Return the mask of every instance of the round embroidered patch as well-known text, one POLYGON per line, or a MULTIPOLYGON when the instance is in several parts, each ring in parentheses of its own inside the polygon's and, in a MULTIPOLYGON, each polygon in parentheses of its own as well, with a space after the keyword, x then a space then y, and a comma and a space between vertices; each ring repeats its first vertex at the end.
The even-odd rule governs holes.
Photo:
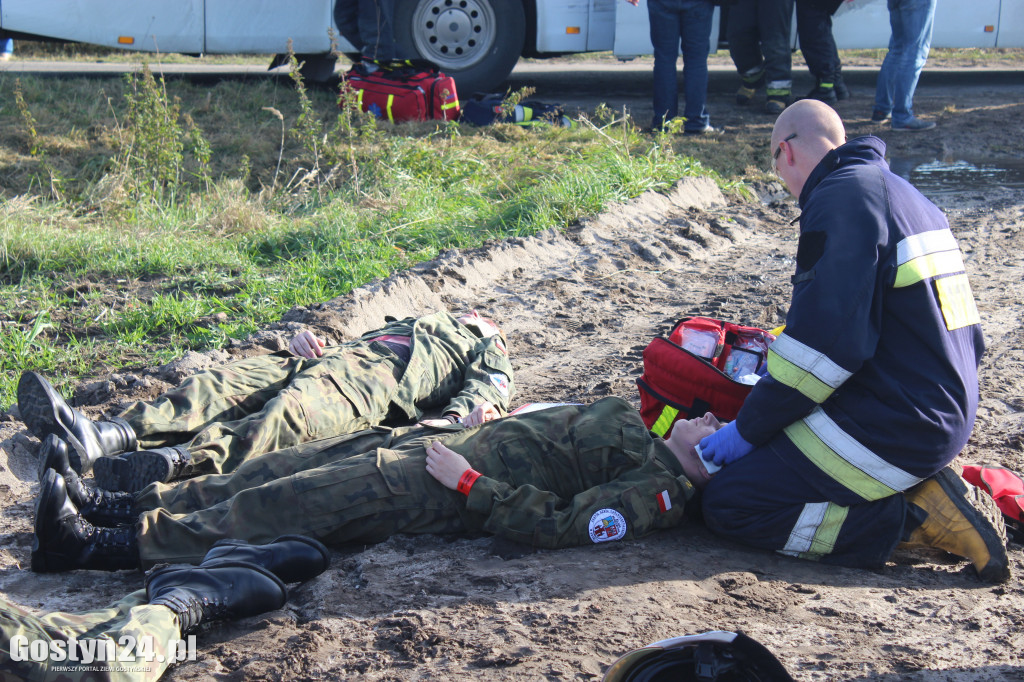
POLYGON ((623 538, 627 529, 626 522, 622 514, 612 509, 601 509, 592 515, 589 525, 589 532, 591 540, 595 543, 617 540, 623 538))

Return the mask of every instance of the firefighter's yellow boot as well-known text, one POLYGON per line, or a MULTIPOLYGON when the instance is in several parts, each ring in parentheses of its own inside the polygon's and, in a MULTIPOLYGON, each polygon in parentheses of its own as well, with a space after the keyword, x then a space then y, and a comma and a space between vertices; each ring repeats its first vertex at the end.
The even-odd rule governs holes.
POLYGON ((981 579, 988 582, 1005 582, 1010 576, 1009 563, 1006 551, 1006 532, 1001 513, 994 500, 979 489, 966 483, 953 468, 947 466, 937 474, 905 492, 906 500, 925 512, 927 517, 897 548, 916 548, 923 547, 938 548, 971 561, 981 579))

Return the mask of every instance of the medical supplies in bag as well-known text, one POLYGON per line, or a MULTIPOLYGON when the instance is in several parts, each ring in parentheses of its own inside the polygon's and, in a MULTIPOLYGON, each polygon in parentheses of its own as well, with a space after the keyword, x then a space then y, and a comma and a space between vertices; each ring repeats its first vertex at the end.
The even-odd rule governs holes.
POLYGON ((641 400, 641 417, 652 433, 667 438, 675 421, 702 416, 706 412, 711 412, 722 421, 734 419, 755 382, 767 372, 767 349, 776 336, 765 330, 704 317, 691 317, 678 323, 668 337, 655 337, 643 352, 643 373, 637 381, 641 400))

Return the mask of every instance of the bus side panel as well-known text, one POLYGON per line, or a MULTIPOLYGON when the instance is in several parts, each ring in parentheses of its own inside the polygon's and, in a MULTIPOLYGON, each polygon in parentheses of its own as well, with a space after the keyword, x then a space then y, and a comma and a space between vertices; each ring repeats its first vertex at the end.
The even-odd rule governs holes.
POLYGON ((1002 48, 1017 48, 1024 47, 1024 4, 1018 0, 1004 0, 1001 4, 1000 18, 998 28, 996 46, 1002 48))
POLYGON ((619 3, 624 4, 624 0, 593 0, 592 6, 590 10, 589 27, 587 38, 587 51, 605 51, 612 50, 614 45, 616 7, 619 3))
POLYGON ((587 52, 587 36, 590 19, 590 0, 537 0, 537 49, 538 53, 553 52, 587 52))
POLYGON ((0 4, 0 25, 7 30, 60 39, 132 50, 158 52, 199 53, 203 51, 203 0, 177 0, 171 3, 164 0, 3 0, 0 4))
MULTIPOLYGON (((995 47, 996 32, 985 32, 985 26, 995 26, 998 22, 1000 0, 971 0, 971 3, 955 2, 938 2, 935 15, 932 47, 995 47)), ((842 49, 864 49, 887 48, 890 35, 889 14, 885 0, 858 0, 840 8, 835 17, 833 33, 838 47, 842 49)))
POLYGON ((237 53, 274 54, 287 52, 287 41, 291 38, 295 53, 327 53, 331 48, 328 29, 333 27, 333 2, 329 0, 206 0, 206 36, 205 51, 209 53, 237 53))

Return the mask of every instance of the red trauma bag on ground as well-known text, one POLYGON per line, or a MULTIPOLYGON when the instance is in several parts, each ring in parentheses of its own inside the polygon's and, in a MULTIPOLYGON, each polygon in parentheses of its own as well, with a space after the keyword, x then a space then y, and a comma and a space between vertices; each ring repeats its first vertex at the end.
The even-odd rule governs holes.
POLYGON ((649 429, 658 436, 668 437, 675 420, 699 417, 710 411, 721 420, 734 420, 753 385, 736 380, 743 375, 764 373, 767 349, 775 337, 765 330, 703 317, 683 318, 672 331, 668 338, 660 337, 653 339, 643 353, 643 372, 637 382, 641 400, 641 417, 649 429))
POLYGON ((338 104, 344 103, 348 97, 354 97, 362 110, 371 112, 378 118, 394 122, 433 120, 454 120, 459 117, 460 107, 454 79, 439 71, 437 67, 426 62, 410 61, 381 66, 378 70, 368 74, 363 64, 355 64, 343 80, 338 104))
POLYGON ((1005 518, 1008 531, 1017 542, 1024 542, 1024 479, 1018 474, 1002 467, 994 466, 964 465, 962 473, 963 478, 970 483, 982 489, 993 498, 1005 518))

